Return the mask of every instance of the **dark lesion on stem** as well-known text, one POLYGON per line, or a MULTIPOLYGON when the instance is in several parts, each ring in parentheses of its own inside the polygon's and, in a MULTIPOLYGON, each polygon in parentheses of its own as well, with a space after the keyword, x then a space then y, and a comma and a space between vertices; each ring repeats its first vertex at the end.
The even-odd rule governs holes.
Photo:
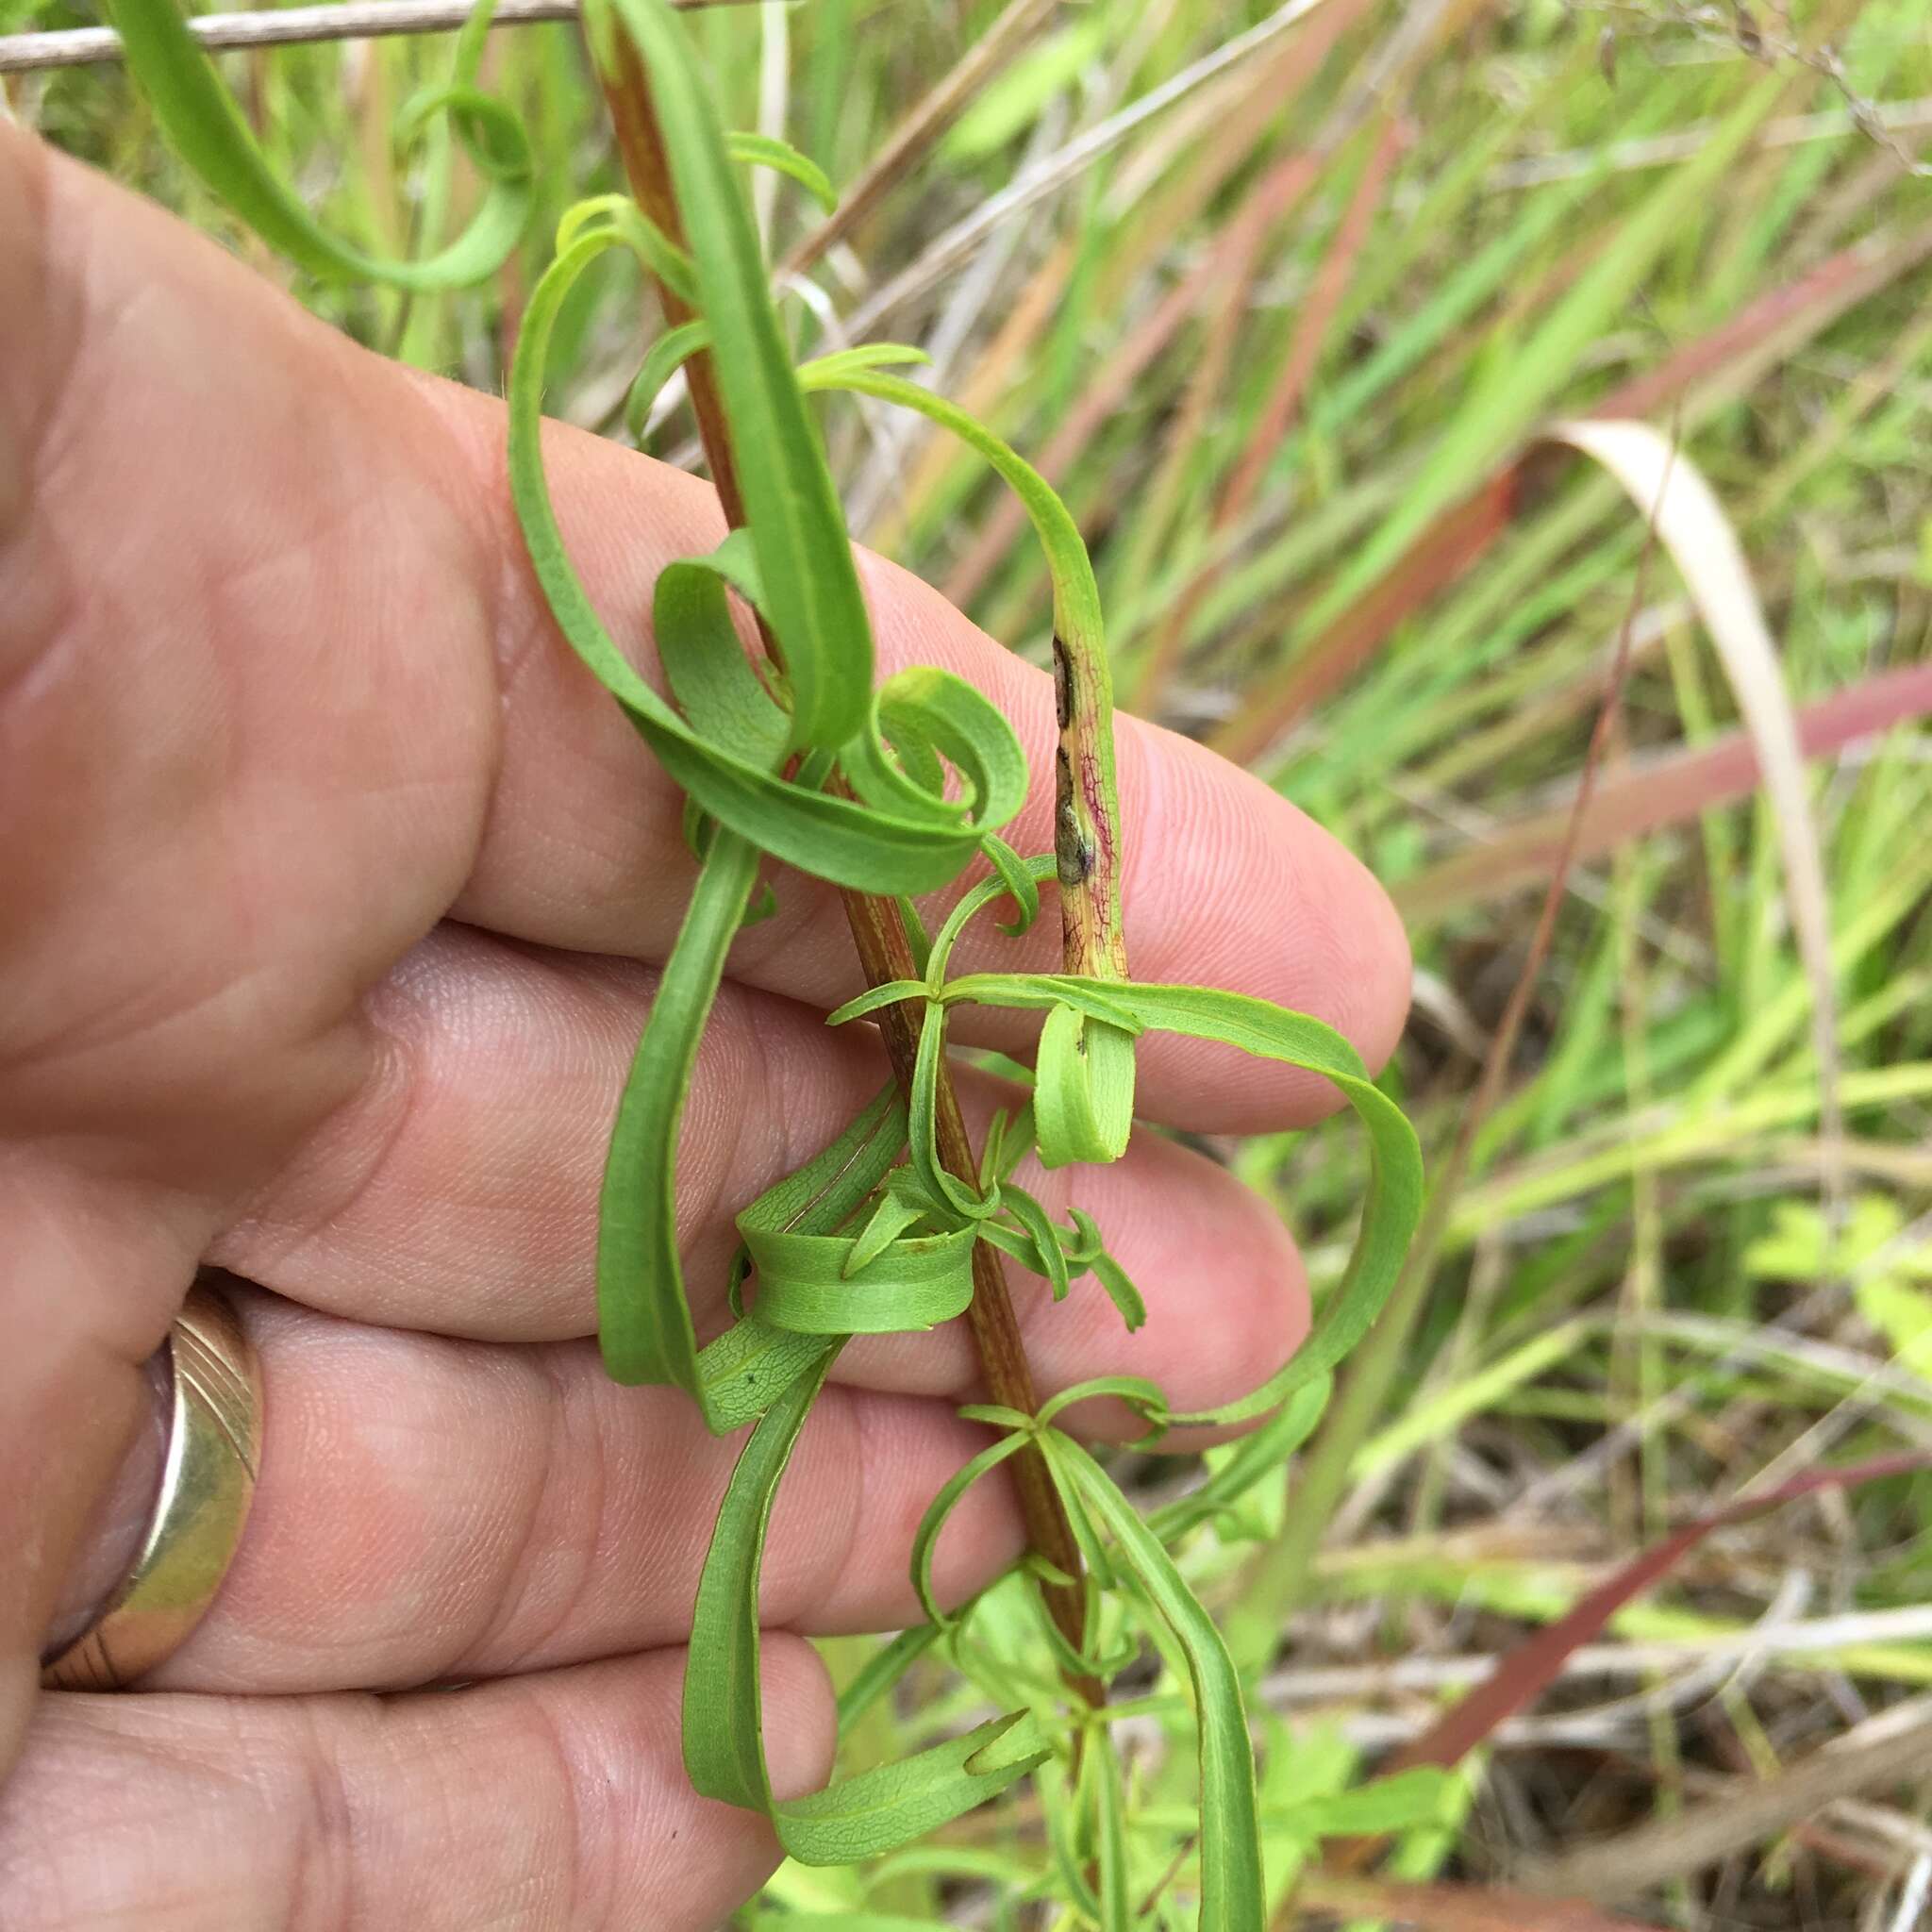
POLYGON ((1058 634, 1052 644, 1059 741, 1056 755, 1055 858, 1061 908, 1064 971, 1118 982, 1128 976, 1121 918, 1118 853, 1108 794, 1110 786, 1111 742, 1106 712, 1111 696, 1097 686, 1098 667, 1083 668, 1058 634))

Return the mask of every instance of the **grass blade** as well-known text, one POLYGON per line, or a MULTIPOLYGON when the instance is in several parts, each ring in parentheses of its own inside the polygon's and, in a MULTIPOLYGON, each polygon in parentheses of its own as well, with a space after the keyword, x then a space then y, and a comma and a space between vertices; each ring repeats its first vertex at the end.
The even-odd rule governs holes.
MULTIPOLYGON (((1702 475, 1663 434, 1639 422, 1594 420, 1556 425, 1546 434, 1597 460, 1625 489, 1673 557, 1717 650, 1752 741, 1777 831, 1792 928, 1811 991, 1823 1130, 1828 1146, 1843 1138, 1835 975, 1831 958, 1830 911, 1816 826, 1812 818, 1792 706, 1743 552, 1717 497, 1702 475)), ((1826 1165, 1825 1191, 1835 1201, 1842 1195, 1842 1170, 1826 1165)))

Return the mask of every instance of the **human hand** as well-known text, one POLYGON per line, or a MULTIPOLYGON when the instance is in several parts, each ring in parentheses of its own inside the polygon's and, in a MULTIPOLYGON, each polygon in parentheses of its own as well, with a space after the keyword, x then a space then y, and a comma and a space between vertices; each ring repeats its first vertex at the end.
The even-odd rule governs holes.
MULTIPOLYGON (((3 126, 0 130, 0 1204, 9 1344, 0 1363, 0 1905, 8 1926, 711 1925, 758 1884, 776 1855, 764 1821, 694 1797, 679 1764, 676 1713, 691 1592, 732 1456, 680 1392, 609 1384, 591 1342, 595 1195, 610 1115, 691 877, 675 790, 551 628, 509 511, 498 405, 368 356, 166 217, 3 126), (230 1269, 265 1379, 261 1478, 242 1543, 207 1618, 134 1694, 37 1693, 37 1663, 58 1621, 82 1621, 144 1520, 158 1435, 148 1361, 201 1265, 230 1269)), ((1356 862, 1268 789, 1168 733, 1122 721, 1127 930, 1140 974, 1225 986, 1321 1014, 1379 1063, 1401 1024, 1407 958, 1392 909, 1356 862)), ((809 1635, 896 1627, 918 1617, 906 1555, 924 1504, 985 1438, 953 1413, 976 1382, 958 1327, 847 1346, 781 1491, 764 1570, 766 1741, 781 1793, 827 1774, 832 1705, 809 1635)), ((1148 1299, 1148 1324, 1130 1338, 1091 1279, 1057 1308, 1030 1277, 1014 1282, 1041 1393, 1097 1374, 1152 1374, 1189 1409, 1239 1396, 1274 1367, 1306 1324, 1301 1269, 1272 1211, 1209 1161, 1146 1135, 1116 1167, 1029 1179, 1052 1209, 1078 1198, 1148 1299)), ((721 1294, 734 1210, 835 1135, 883 1077, 875 1040, 820 1023, 858 983, 834 893, 786 875, 777 917, 744 933, 705 1043, 683 1132, 679 1225, 694 1291, 721 1294)), ((641 639, 655 573, 720 534, 704 485, 562 429, 549 458, 560 515, 601 608, 641 639)), ((947 664, 996 697, 1041 778, 1016 844, 1050 844, 1050 688, 905 574, 865 559, 883 659, 947 664)), ((1328 1110, 1320 1081, 1195 1042, 1149 1037, 1139 1050, 1143 1113, 1211 1133, 1281 1128, 1328 1110)), ((1012 1559, 1020 1535, 1009 1499, 986 1484, 959 1509, 941 1552, 941 1594, 962 1597, 1012 1559)), ((1028 971, 1055 964, 1045 933, 963 949, 1028 971)), ((960 1039, 1023 1048, 1011 1016, 959 1013, 960 1039)), ((998 1089, 962 1082, 983 1119, 998 1089)))

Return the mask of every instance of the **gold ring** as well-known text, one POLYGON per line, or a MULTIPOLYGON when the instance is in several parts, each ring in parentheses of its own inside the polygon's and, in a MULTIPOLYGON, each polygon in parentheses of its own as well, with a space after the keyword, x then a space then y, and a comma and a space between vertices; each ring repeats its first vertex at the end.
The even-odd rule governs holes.
POLYGON ((256 1484, 261 1436, 261 1392, 258 1359, 230 1304, 214 1290, 197 1281, 169 1333, 173 1391, 172 1425, 155 1513, 134 1567, 84 1633, 42 1669, 42 1684, 51 1689, 100 1691, 123 1689, 157 1666, 179 1647, 208 1609, 240 1543, 256 1484))

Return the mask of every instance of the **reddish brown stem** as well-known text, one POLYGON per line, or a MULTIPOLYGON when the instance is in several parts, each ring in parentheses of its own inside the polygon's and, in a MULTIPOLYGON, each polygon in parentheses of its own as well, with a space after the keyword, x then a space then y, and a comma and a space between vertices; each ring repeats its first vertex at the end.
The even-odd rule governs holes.
MULTIPOLYGON (((1030 1547, 1074 1581, 1072 1587, 1042 1582, 1042 1596, 1058 1627, 1076 1650, 1084 1643, 1088 1587, 1077 1543, 1041 1454, 1030 1446, 1008 1464, 1012 1471, 1030 1547)), ((980 1241, 973 1251, 974 1292, 966 1315, 992 1400, 1028 1415, 1038 1407, 1031 1373, 998 1250, 980 1241)), ((921 976, 894 903, 847 890, 841 896, 861 965, 870 985, 921 976)), ((976 1162, 952 1079, 942 1063, 936 1088, 936 1141, 941 1160, 950 1174, 976 1187, 976 1162)), ((884 1008, 878 1017, 885 1047, 902 1090, 909 1094, 924 1015, 921 1007, 908 1003, 884 1008)), ((1070 1686, 1090 1705, 1105 1702, 1104 1688, 1092 1677, 1069 1678, 1070 1686)))
MULTIPOLYGON (((633 48, 620 37, 613 69, 599 70, 629 185, 641 208, 673 242, 682 246, 685 233, 672 190, 669 167, 644 70, 633 48)), ((1041 1454, 1030 1445, 1009 1462, 1031 1550, 1074 1582, 1041 1584, 1044 1600, 1057 1626, 1076 1651, 1086 1641, 1087 1585, 1078 1545, 1041 1454)), ((974 1295, 966 1314, 992 1401, 1029 1415, 1038 1407, 1032 1378, 999 1252, 978 1241, 973 1254, 974 1295)), ((847 890, 841 895, 858 955, 869 985, 920 976, 895 902, 847 890)), ((735 529, 746 524, 722 402, 708 351, 686 364, 690 391, 708 466, 727 524, 735 529)), ((977 1166, 952 1079, 942 1063, 936 1085, 937 1150, 948 1172, 976 1187, 977 1166)), ((899 1085, 909 1094, 924 1013, 913 1005, 889 1007, 878 1016, 882 1038, 899 1085)), ((1068 1687, 1090 1706, 1104 1703, 1104 1687, 1091 1676, 1068 1674, 1068 1687)), ((658 293, 672 323, 688 320, 690 309, 660 286, 658 293)), ((772 660, 782 663, 776 641, 760 619, 759 631, 772 660)))
MULTIPOLYGON (((615 72, 602 74, 603 85, 628 184, 642 212, 676 245, 684 246, 684 230, 672 189, 668 160, 641 59, 627 37, 615 36, 615 72)), ((745 520, 724 410, 708 349, 694 354, 686 364, 688 388, 712 480, 730 526, 741 527, 745 520)), ((674 325, 691 319, 692 309, 669 289, 658 283, 658 293, 668 323, 674 325)), ((767 648, 775 661, 780 661, 775 642, 759 625, 767 648)))

